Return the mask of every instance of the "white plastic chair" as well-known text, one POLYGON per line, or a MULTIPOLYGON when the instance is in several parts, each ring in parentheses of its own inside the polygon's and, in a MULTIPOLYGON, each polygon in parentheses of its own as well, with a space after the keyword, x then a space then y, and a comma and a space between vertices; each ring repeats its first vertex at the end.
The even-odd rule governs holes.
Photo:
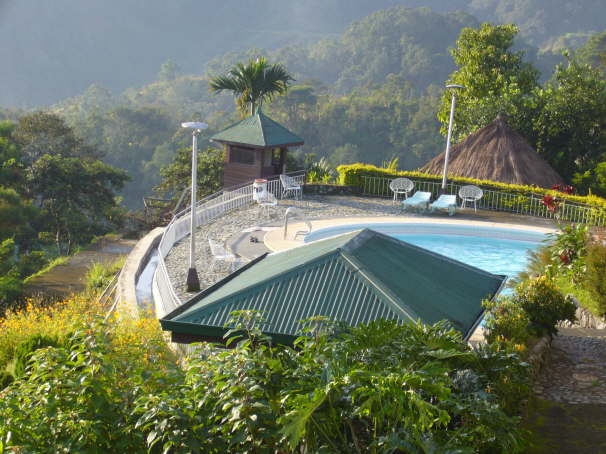
POLYGON ((406 211, 409 208, 418 210, 423 211, 427 209, 429 202, 431 198, 431 192, 417 191, 412 197, 408 198, 402 202, 402 210, 406 211))
POLYGON ((474 211, 478 212, 477 211, 477 201, 481 199, 483 195, 482 189, 474 185, 467 185, 462 187, 459 191, 459 196, 462 200, 461 208, 465 208, 467 202, 473 202, 474 207, 474 211))
POLYGON ((280 179, 283 189, 281 198, 284 199, 288 193, 294 193, 295 199, 300 200, 302 199, 302 190, 301 185, 296 182, 293 178, 283 174, 281 174, 280 179))
POLYGON ((272 193, 266 192, 263 196, 263 197, 257 199, 257 201, 258 205, 262 207, 264 209, 266 218, 269 218, 269 211, 270 207, 274 207, 277 206, 278 202, 276 198, 272 193))
POLYGON ((430 211, 433 212, 437 209, 443 209, 448 210, 449 215, 452 216, 455 214, 457 204, 456 195, 443 195, 438 196, 440 197, 430 205, 430 211))
POLYGON ((213 256, 213 261, 208 271, 213 271, 215 266, 218 261, 230 264, 230 271, 233 272, 237 267, 237 265, 240 261, 236 255, 230 252, 228 252, 223 243, 210 239, 208 241, 212 256, 213 256))
POLYGON ((406 178, 398 178, 391 181, 389 187, 393 194, 393 202, 396 203, 398 199, 398 194, 404 194, 406 200, 408 198, 408 194, 413 190, 414 186, 414 182, 406 178))
POLYGON ((287 238, 288 222, 290 218, 299 218, 306 226, 308 230, 302 230, 296 231, 293 237, 293 240, 296 240, 299 235, 305 236, 312 232, 312 226, 310 222, 304 215, 303 211, 298 208, 294 207, 289 207, 286 211, 284 216, 283 237, 285 239, 287 238))

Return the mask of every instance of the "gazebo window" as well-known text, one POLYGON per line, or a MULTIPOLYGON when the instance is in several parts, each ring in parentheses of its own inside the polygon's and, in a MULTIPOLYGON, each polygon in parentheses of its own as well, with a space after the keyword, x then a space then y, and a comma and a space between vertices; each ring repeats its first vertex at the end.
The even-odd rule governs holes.
POLYGON ((231 147, 230 154, 230 162, 249 165, 254 165, 255 155, 254 150, 245 148, 235 147, 231 147))

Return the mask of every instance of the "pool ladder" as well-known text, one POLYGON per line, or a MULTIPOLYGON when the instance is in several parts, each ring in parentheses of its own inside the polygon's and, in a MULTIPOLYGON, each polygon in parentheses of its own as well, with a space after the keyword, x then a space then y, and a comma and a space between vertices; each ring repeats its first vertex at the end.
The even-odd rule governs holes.
POLYGON ((304 215, 303 211, 298 208, 294 207, 289 207, 286 211, 284 216, 283 239, 287 239, 288 224, 289 218, 298 218, 307 225, 308 230, 303 230, 295 232, 293 239, 296 240, 299 235, 305 236, 312 232, 312 226, 310 222, 304 215))

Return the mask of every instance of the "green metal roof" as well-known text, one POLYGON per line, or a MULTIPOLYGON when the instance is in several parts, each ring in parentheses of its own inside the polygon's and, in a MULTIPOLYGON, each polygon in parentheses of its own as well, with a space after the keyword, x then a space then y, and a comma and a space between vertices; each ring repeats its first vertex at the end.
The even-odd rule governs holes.
POLYGON ((279 341, 293 340, 301 329, 300 320, 319 315, 354 325, 382 318, 404 321, 412 320, 433 323, 446 318, 466 336, 470 335, 483 313, 482 300, 494 298, 507 277, 492 274, 377 232, 366 229, 311 243, 297 248, 262 257, 197 295, 161 320, 163 329, 179 333, 213 337, 221 336, 226 330, 225 326, 232 311, 250 309, 261 311, 267 321, 261 329, 279 341))
POLYGON ((284 127, 267 116, 259 109, 255 115, 248 117, 216 134, 210 138, 213 141, 249 145, 257 147, 290 146, 301 145, 304 143, 302 139, 284 127))

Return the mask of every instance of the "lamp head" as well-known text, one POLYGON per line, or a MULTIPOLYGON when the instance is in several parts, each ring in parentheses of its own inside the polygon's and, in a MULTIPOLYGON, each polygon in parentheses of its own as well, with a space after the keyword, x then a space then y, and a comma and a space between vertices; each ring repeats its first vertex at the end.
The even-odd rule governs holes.
POLYGON ((208 128, 208 124, 201 122, 185 122, 180 125, 184 128, 193 129, 197 131, 203 130, 208 128))

